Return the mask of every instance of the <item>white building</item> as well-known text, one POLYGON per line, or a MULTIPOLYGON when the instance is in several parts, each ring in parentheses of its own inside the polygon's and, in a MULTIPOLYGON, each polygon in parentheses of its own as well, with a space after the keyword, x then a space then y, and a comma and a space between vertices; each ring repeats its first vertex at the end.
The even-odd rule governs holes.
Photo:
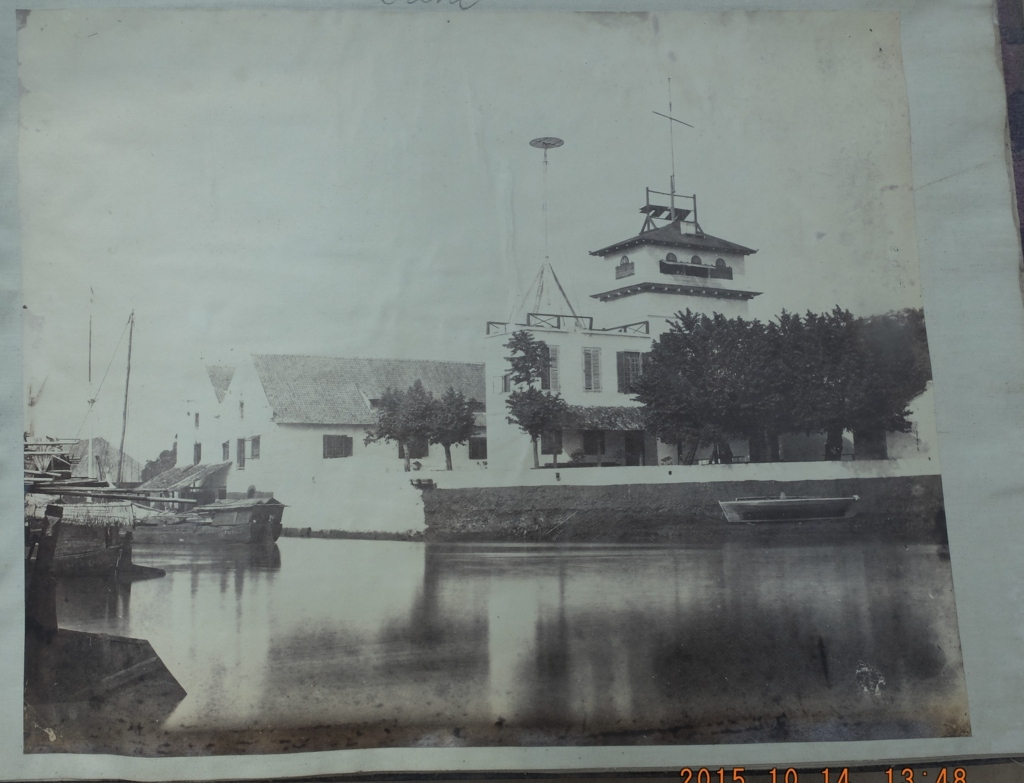
MULTIPOLYGON (((363 443, 368 429, 376 420, 375 406, 387 388, 405 390, 419 379, 428 391, 439 397, 450 387, 480 402, 479 431, 467 444, 452 447, 453 469, 483 470, 488 456, 483 414, 485 367, 481 364, 415 360, 361 359, 312 356, 255 354, 235 367, 208 366, 206 390, 186 405, 185 436, 179 432, 178 474, 164 477, 176 486, 174 491, 205 488, 208 494, 225 496, 269 492, 288 506, 285 526, 324 529, 405 530, 422 527, 423 517, 418 492, 411 487, 409 479, 429 477, 431 472, 446 470, 443 448, 417 443, 411 456, 416 473, 405 473, 404 449, 393 442, 363 443)), ((150 488, 168 490, 157 477, 150 488)))
MULTIPOLYGON (((696 219, 696 199, 648 190, 640 233, 592 252, 603 268, 591 298, 596 301, 586 315, 577 312, 566 296, 548 305, 549 312, 525 312, 512 322, 488 322, 486 339, 488 445, 492 470, 520 472, 534 466, 530 439, 515 425, 507 422, 506 399, 511 390, 506 344, 513 331, 526 330, 550 349, 551 368, 541 387, 559 392, 572 408, 562 430, 543 438, 541 465, 564 465, 571 460, 604 466, 645 466, 678 464, 684 460, 676 444, 666 444, 644 431, 639 405, 632 400, 631 383, 640 374, 644 355, 675 314, 686 309, 710 315, 718 313, 730 318, 748 315, 748 302, 760 294, 744 284, 748 259, 756 250, 705 233, 696 219), (668 206, 652 204, 651 195, 664 197, 668 206), (677 200, 690 204, 690 210, 677 207, 677 200)), ((904 458, 932 457, 936 441, 930 389, 913 403, 914 429, 910 434, 889 433, 886 438, 890 456, 904 458)), ((781 440, 782 460, 823 459, 824 436, 783 436, 781 440)), ((749 459, 748 442, 738 439, 730 444, 735 462, 749 459)), ((844 459, 854 457, 853 437, 845 437, 844 459)), ((696 454, 697 461, 707 461, 712 451, 709 446, 696 454)), ((555 271, 547 263, 536 284, 543 287, 545 273, 555 271)))
MULTIPOLYGON (((643 466, 678 460, 677 448, 644 432, 638 404, 632 400, 631 383, 639 376, 644 355, 669 318, 682 309, 731 317, 747 315, 747 302, 760 293, 743 287, 747 260, 756 250, 704 233, 696 219, 694 198, 648 191, 640 233, 592 252, 603 268, 600 286, 592 295, 594 316, 578 314, 564 295, 553 313, 525 312, 516 323, 492 322, 487 324, 488 431, 491 465, 498 470, 521 470, 533 466, 530 440, 515 426, 506 422, 506 397, 511 390, 505 344, 513 332, 526 329, 550 349, 551 371, 541 386, 560 393, 572 408, 562 432, 544 438, 542 444, 543 464, 566 463, 574 455, 585 462, 607 466, 643 466), (667 196, 668 207, 651 203, 651 195, 667 196), (679 208, 677 201, 690 202, 691 209, 679 208)), ((746 443, 736 442, 733 449, 741 458, 746 452, 746 443)), ((537 285, 543 285, 543 271, 537 285)))

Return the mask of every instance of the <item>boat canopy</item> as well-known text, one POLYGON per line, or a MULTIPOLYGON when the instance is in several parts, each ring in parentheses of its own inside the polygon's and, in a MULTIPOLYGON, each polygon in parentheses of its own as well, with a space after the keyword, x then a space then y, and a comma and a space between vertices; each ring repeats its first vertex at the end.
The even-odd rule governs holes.
POLYGON ((154 510, 130 501, 115 501, 111 502, 76 503, 63 505, 63 520, 65 524, 90 527, 131 527, 137 520, 152 516, 156 514, 154 510))

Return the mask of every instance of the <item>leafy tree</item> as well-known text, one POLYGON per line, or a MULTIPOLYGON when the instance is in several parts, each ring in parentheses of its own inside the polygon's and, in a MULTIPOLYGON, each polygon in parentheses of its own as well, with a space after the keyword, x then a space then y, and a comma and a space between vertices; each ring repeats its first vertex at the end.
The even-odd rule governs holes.
POLYGON ((443 445, 446 462, 446 470, 452 470, 451 445, 466 443, 472 435, 475 427, 474 410, 477 401, 465 397, 461 392, 450 386, 434 406, 430 427, 429 443, 443 445))
POLYGON ((800 343, 807 359, 801 379, 800 408, 802 429, 807 432, 824 432, 826 436, 825 455, 826 460, 840 460, 843 447, 842 432, 851 428, 851 420, 855 408, 864 402, 861 397, 872 381, 865 377, 871 370, 861 337, 859 324, 849 311, 836 307, 831 312, 819 314, 808 312, 804 319, 804 328, 800 343))
POLYGON ((850 428, 853 432, 855 442, 880 445, 878 456, 884 456, 884 432, 908 432, 911 428, 909 403, 924 391, 932 376, 922 310, 908 309, 902 311, 864 319, 860 323, 862 340, 872 371, 868 377, 870 384, 863 392, 860 406, 854 410, 850 428))
POLYGON ((535 383, 539 383, 548 369, 550 360, 550 354, 545 343, 537 340, 530 332, 523 330, 514 333, 505 347, 511 352, 506 358, 511 368, 510 378, 512 385, 524 385, 531 386, 535 383))
POLYGON ((508 412, 507 421, 520 427, 531 439, 535 469, 540 467, 538 445, 540 437, 546 432, 551 432, 558 428, 568 411, 568 404, 558 395, 532 387, 514 389, 509 395, 506 401, 508 412))
POLYGON ((377 422, 368 430, 364 440, 364 444, 381 441, 396 442, 403 446, 405 455, 405 472, 411 471, 411 445, 426 443, 430 441, 437 402, 433 395, 424 388, 422 382, 418 380, 405 392, 390 388, 384 391, 377 408, 377 422))
POLYGON ((140 478, 143 483, 153 478, 174 467, 177 459, 177 441, 175 441, 170 450, 162 450, 156 460, 149 460, 142 469, 140 478))
POLYGON ((718 313, 712 317, 687 310, 678 314, 666 333, 654 343, 636 390, 636 399, 645 405, 645 426, 663 440, 676 443, 685 463, 691 465, 700 446, 712 445, 719 460, 728 463, 733 459, 729 439, 742 437, 750 440, 752 456, 766 454, 767 428, 780 405, 781 390, 769 397, 767 385, 772 381, 769 364, 777 349, 773 344, 779 341, 775 330, 771 332, 760 322, 726 318, 718 313))
POLYGON ((885 431, 906 431, 910 428, 908 403, 923 391, 931 375, 921 310, 909 310, 861 320, 838 307, 827 313, 798 316, 785 312, 771 323, 679 312, 665 333, 653 344, 634 398, 644 404, 646 426, 663 440, 689 447, 684 462, 691 463, 700 445, 712 445, 721 461, 730 461, 729 438, 747 438, 752 462, 780 459, 778 437, 783 432, 826 433, 826 459, 841 459, 844 430, 860 433, 865 443, 884 443, 885 431))
MULTIPOLYGON (((543 433, 556 431, 568 412, 568 405, 560 395, 538 388, 549 368, 550 354, 545 343, 535 339, 529 331, 519 331, 514 333, 505 347, 509 349, 510 355, 506 357, 511 369, 510 379, 516 386, 505 401, 508 412, 507 421, 520 427, 531 439, 535 469, 540 467, 538 442, 543 433)), ((557 453, 554 458, 557 466, 557 453)))

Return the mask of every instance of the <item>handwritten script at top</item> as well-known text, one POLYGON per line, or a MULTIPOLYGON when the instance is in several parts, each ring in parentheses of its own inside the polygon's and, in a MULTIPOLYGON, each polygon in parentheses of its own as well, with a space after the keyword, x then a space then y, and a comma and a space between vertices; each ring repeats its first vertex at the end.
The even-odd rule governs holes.
MULTIPOLYGON (((450 6, 457 6, 461 10, 467 10, 474 7, 480 0, 402 0, 403 4, 407 5, 432 4, 437 5, 446 4, 450 6)), ((399 2, 399 0, 381 0, 382 3, 389 6, 399 2)))

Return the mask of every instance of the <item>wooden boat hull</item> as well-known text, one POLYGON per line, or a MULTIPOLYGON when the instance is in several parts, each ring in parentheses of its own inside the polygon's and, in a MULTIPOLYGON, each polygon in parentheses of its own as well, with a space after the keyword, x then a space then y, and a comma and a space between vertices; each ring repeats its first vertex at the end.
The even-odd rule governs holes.
POLYGON ((834 498, 773 498, 739 499, 735 501, 720 501, 719 504, 728 522, 736 523, 745 522, 779 522, 846 519, 857 514, 857 496, 834 498))
POLYGON ((163 515, 136 522, 134 529, 134 541, 139 544, 193 544, 201 546, 215 544, 237 544, 267 546, 277 541, 282 529, 283 505, 271 498, 250 502, 239 501, 207 505, 185 515, 163 515))

